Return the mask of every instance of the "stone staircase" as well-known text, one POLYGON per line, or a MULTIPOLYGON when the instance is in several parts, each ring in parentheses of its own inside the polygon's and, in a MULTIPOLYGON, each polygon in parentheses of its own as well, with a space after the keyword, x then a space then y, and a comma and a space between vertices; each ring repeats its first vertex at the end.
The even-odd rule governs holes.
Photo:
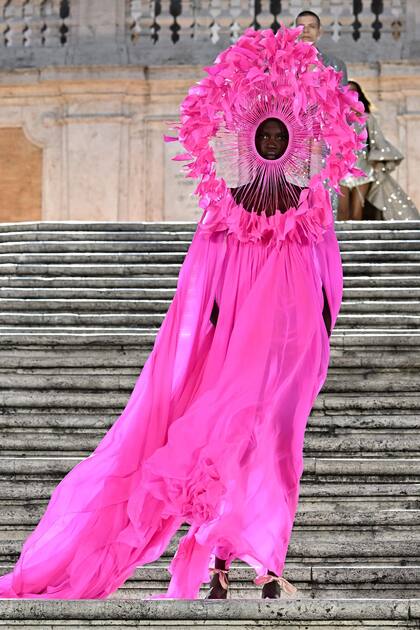
MULTIPOLYGON (((290 629, 419 628, 420 620, 420 222, 361 222, 338 223, 336 227, 343 259, 345 278, 344 302, 331 342, 332 352, 329 376, 309 419, 305 442, 305 465, 298 511, 283 575, 299 588, 298 597, 262 602, 259 589, 251 584, 255 573, 242 563, 235 563, 231 573, 231 598, 227 601, 148 601, 141 598, 165 590, 170 576, 166 569, 182 529, 159 561, 142 568, 106 601, 0 600, 0 628, 114 628, 145 627, 157 629, 286 627, 290 629)), ((90 453, 123 409, 173 295, 179 270, 196 226, 191 223, 40 223, 0 224, 0 574, 9 571, 17 559, 23 542, 41 517, 53 488, 78 461, 90 453)))

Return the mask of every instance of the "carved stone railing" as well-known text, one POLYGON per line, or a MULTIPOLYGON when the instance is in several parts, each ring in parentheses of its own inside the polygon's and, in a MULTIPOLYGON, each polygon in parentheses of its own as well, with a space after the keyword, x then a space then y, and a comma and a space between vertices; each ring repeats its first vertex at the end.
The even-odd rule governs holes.
POLYGON ((183 0, 174 0, 167 2, 140 0, 128 0, 127 7, 129 32, 133 43, 137 43, 143 38, 147 38, 156 43, 170 39, 176 45, 181 39, 210 40, 216 45, 222 38, 234 42, 245 28, 252 26, 256 28, 272 28, 276 31, 282 22, 290 26, 302 8, 313 10, 321 17, 325 34, 336 43, 345 35, 350 35, 355 42, 364 37, 370 37, 376 40, 390 36, 395 41, 399 40, 406 27, 407 0, 401 0, 332 0, 328 1, 316 0, 305 2, 298 0, 277 0, 271 1, 255 0, 183 0))
POLYGON ((278 29, 281 22, 290 26, 301 9, 312 9, 321 17, 324 34, 320 43, 324 49, 339 52, 348 61, 376 61, 418 57, 420 50, 420 0, 154 0, 0 0, 0 62, 5 68, 52 65, 136 65, 201 64, 213 59, 217 52, 236 40, 247 27, 278 29))
POLYGON ((67 23, 69 19, 70 9, 70 0, 0 0, 0 26, 1 38, 0 43, 5 47, 57 47, 63 46, 69 42, 69 28, 67 23))

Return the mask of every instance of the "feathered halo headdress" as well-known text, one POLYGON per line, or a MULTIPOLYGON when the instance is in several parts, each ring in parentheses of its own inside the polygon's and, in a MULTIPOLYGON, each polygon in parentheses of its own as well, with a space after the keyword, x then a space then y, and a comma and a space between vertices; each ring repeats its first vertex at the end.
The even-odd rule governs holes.
POLYGON ((205 211, 199 225, 205 229, 222 229, 226 227, 237 232, 254 233, 257 239, 268 229, 281 230, 282 236, 300 222, 308 234, 316 224, 323 228, 333 221, 328 186, 337 189, 340 180, 349 173, 361 174, 355 167, 356 151, 364 146, 366 131, 357 132, 356 122, 363 121, 363 107, 352 92, 340 84, 340 75, 332 68, 323 65, 314 46, 298 39, 302 28, 289 29, 282 26, 275 35, 272 30, 248 29, 236 43, 220 54, 213 65, 205 69, 207 76, 191 88, 181 107, 181 117, 176 138, 165 136, 166 141, 179 140, 187 152, 176 156, 174 160, 186 160, 187 177, 200 178, 196 191, 199 197, 199 204, 205 211), (288 144, 280 154, 265 156, 258 145, 257 136, 265 121, 278 121, 278 129, 284 132, 288 144))

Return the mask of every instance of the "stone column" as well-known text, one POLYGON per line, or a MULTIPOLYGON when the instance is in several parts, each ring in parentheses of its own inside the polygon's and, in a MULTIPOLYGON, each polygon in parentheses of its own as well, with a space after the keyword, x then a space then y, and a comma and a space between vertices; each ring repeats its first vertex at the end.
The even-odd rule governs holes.
POLYGON ((72 65, 91 65, 122 64, 127 64, 127 52, 125 44, 125 24, 126 20, 125 9, 125 0, 72 0, 72 20, 73 26, 71 50, 69 52, 68 62, 72 65))
POLYGON ((61 210, 64 218, 75 220, 100 220, 111 221, 128 219, 127 193, 128 189, 128 142, 129 136, 128 127, 132 120, 132 114, 124 107, 123 100, 119 95, 107 95, 94 91, 90 93, 87 89, 83 95, 67 95, 60 115, 50 122, 61 128, 62 170, 64 175, 62 183, 61 210))

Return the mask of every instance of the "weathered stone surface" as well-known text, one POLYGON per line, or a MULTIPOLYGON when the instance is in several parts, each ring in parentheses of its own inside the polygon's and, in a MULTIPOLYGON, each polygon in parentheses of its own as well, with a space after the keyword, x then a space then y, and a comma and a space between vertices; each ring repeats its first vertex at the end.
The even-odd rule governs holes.
MULTIPOLYGON (((278 601, 267 608, 252 583, 253 571, 241 563, 233 564, 231 600, 218 609, 208 602, 147 602, 147 598, 166 589, 169 576, 167 568, 184 526, 156 564, 141 567, 107 602, 55 602, 55 619, 40 601, 0 601, 0 627, 69 627, 100 627, 208 628, 289 627, 310 629, 367 628, 379 630, 415 627, 418 622, 420 523, 420 380, 420 330, 415 328, 419 314, 420 274, 416 260, 419 223, 364 224, 337 224, 340 244, 346 258, 343 308, 331 340, 331 363, 327 381, 308 420, 300 498, 284 575, 299 587, 299 599, 278 601)), ((194 224, 40 224, 0 226, 0 445, 0 573, 8 572, 18 556, 24 540, 39 520, 56 485, 67 472, 93 450, 124 407, 136 379, 151 350, 159 322, 175 293, 179 264, 168 262, 171 256, 184 256, 194 229, 194 224), (155 262, 133 263, 139 256, 155 262), (105 262, 118 251, 118 262, 105 262)))

